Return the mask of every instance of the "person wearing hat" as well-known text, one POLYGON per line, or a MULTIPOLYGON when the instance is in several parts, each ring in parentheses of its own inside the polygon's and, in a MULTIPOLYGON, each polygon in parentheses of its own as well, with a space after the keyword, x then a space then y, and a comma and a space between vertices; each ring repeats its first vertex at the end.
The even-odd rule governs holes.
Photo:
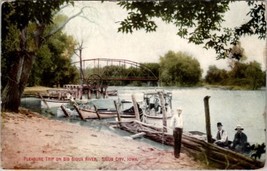
POLYGON ((183 122, 182 113, 182 109, 183 108, 179 107, 177 109, 177 114, 178 115, 174 114, 171 120, 171 128, 173 129, 174 145, 174 154, 175 158, 179 158, 181 149, 181 142, 183 130, 183 122))
POLYGON ((221 122, 218 122, 217 125, 218 131, 216 137, 216 141, 214 143, 219 146, 223 147, 227 147, 228 145, 228 136, 226 131, 222 129, 222 125, 223 126, 221 122))
POLYGON ((245 130, 244 129, 241 125, 236 125, 238 126, 234 129, 237 131, 234 137, 232 149, 233 148, 235 151, 243 153, 245 149, 247 141, 247 135, 241 131, 245 130))

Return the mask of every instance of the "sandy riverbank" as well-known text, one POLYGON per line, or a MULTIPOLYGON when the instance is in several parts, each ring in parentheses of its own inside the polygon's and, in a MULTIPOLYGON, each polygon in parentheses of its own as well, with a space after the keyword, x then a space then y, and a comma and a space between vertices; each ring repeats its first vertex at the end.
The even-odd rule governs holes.
POLYGON ((182 153, 180 159, 175 159, 172 151, 159 150, 144 143, 126 139, 117 135, 100 132, 96 132, 92 129, 75 124, 68 123, 61 121, 51 120, 36 113, 30 112, 25 109, 21 109, 19 114, 9 113, 2 113, 1 141, 2 149, 1 155, 2 159, 2 163, 1 167, 5 169, 105 169, 134 170, 155 169, 159 170, 166 169, 208 169, 202 163, 195 161, 187 155, 182 153))

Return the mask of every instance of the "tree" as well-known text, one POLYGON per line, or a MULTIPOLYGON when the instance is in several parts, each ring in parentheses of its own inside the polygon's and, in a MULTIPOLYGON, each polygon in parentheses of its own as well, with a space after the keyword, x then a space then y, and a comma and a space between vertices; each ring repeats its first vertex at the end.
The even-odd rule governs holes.
POLYGON ((228 79, 228 74, 226 70, 224 69, 219 69, 214 65, 210 66, 209 67, 209 68, 207 72, 207 75, 205 77, 205 81, 210 84, 220 84, 224 82, 228 79))
POLYGON ((18 42, 13 42, 16 47, 14 50, 9 52, 9 56, 5 61, 9 69, 7 74, 7 78, 6 84, 2 91, 2 110, 9 111, 18 112, 18 108, 20 104, 20 99, 28 80, 34 61, 37 52, 45 41, 52 35, 61 29, 61 27, 56 29, 49 33, 45 33, 45 27, 52 23, 52 18, 56 11, 60 10, 61 5, 65 3, 69 3, 71 0, 62 0, 52 1, 41 0, 37 1, 18 1, 6 2, 2 4, 2 41, 5 42, 11 34, 11 28, 17 30, 18 33, 17 38, 18 42))
POLYGON ((205 81, 210 84, 218 84, 232 86, 239 86, 246 89, 250 89, 254 90, 264 86, 266 80, 265 79, 265 73, 261 70, 261 66, 259 62, 253 61, 248 63, 242 62, 235 62, 230 71, 227 72, 227 71, 223 69, 219 69, 215 66, 209 66, 209 69, 205 78, 205 81))
MULTIPOLYGON (((41 85, 47 86, 60 85, 66 84, 71 82, 74 83, 78 77, 78 72, 75 66, 71 66, 71 58, 74 52, 74 48, 76 44, 72 36, 67 35, 61 31, 60 31, 51 36, 49 40, 47 40, 37 52, 36 57, 35 63, 34 63, 28 83, 28 86, 41 85)), ((59 24, 67 20, 67 17, 62 15, 57 15, 53 20, 54 24, 46 28, 47 32, 51 31, 55 28, 59 26, 59 24)))
POLYGON ((177 35, 188 40, 190 42, 197 44, 203 44, 205 49, 213 48, 218 55, 218 59, 226 58, 230 56, 238 59, 240 55, 232 54, 230 46, 236 44, 241 36, 246 35, 257 35, 261 39, 265 39, 266 35, 265 6, 264 2, 252 1, 247 2, 251 8, 248 13, 250 20, 238 27, 234 28, 220 27, 224 20, 224 15, 229 9, 229 4, 234 0, 218 1, 211 1, 199 0, 193 1, 181 0, 179 1, 147 1, 143 2, 137 1, 122 1, 117 3, 123 8, 129 11, 127 18, 120 22, 119 32, 127 33, 131 33, 135 30, 144 29, 148 32, 156 31, 157 26, 154 18, 160 18, 167 23, 172 23, 176 25, 177 29, 177 35))
POLYGON ((191 56, 185 53, 179 52, 176 53, 172 51, 167 52, 163 57, 160 57, 160 80, 166 85, 174 85, 191 86, 196 85, 200 80, 202 72, 199 62, 191 56))
POLYGON ((245 75, 246 77, 249 81, 250 88, 254 90, 259 88, 265 85, 265 81, 267 81, 263 78, 265 78, 264 72, 261 70, 261 66, 260 63, 259 63, 255 61, 248 63, 248 66, 245 71, 245 75))

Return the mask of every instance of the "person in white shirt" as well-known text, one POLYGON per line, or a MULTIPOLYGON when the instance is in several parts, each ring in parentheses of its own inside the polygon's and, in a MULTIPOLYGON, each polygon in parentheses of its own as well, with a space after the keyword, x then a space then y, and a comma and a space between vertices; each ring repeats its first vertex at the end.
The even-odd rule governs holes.
POLYGON ((227 147, 228 145, 228 136, 226 131, 222 129, 223 126, 221 122, 218 122, 217 125, 218 131, 216 137, 216 139, 214 143, 219 146, 223 147, 227 147))
POLYGON ((183 121, 182 114, 182 110, 179 106, 179 108, 177 108, 177 114, 178 115, 174 114, 171 120, 171 127, 174 131, 175 128, 183 128, 183 121))
POLYGON ((180 157, 181 143, 182 136, 183 130, 183 123, 182 114, 182 110, 181 108, 177 108, 177 114, 178 115, 174 114, 171 120, 171 128, 173 129, 174 145, 174 154, 175 158, 179 158, 180 157))

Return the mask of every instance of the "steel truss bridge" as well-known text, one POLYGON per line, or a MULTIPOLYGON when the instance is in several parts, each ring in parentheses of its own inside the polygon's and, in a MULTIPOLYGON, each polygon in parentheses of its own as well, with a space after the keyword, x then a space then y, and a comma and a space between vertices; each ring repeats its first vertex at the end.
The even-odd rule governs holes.
POLYGON ((95 85, 96 87, 106 85, 106 86, 112 81, 126 81, 130 82, 133 81, 152 82, 157 83, 159 79, 151 70, 150 68, 143 64, 129 60, 123 59, 98 58, 94 58, 92 59, 87 59, 79 61, 73 62, 73 64, 79 68, 81 73, 80 76, 82 81, 83 79, 83 83, 89 85, 95 85))

